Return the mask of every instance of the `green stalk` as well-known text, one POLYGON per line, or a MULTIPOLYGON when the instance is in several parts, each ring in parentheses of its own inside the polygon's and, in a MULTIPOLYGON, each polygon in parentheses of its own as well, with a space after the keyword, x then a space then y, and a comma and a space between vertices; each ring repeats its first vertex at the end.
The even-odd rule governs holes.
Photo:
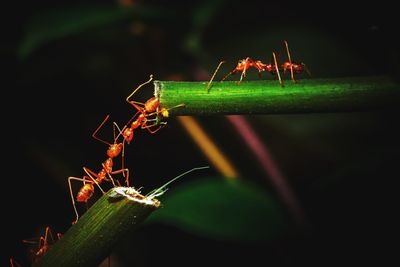
POLYGON ((54 245, 52 245, 44 257, 38 260, 33 266, 36 267, 77 267, 98 266, 111 253, 113 248, 118 241, 132 231, 156 209, 160 206, 160 202, 152 197, 146 197, 141 195, 132 188, 126 187, 117 187, 112 189, 101 197, 79 220, 76 224, 71 227, 54 245))
POLYGON ((242 81, 239 85, 236 81, 213 82, 208 93, 207 88, 208 82, 186 82, 164 81, 154 81, 155 91, 155 96, 160 99, 160 105, 165 108, 170 108, 170 115, 216 115, 239 114, 273 114, 296 113, 326 112, 365 111, 397 107, 400 103, 400 85, 388 77, 379 76, 359 77, 328 79, 303 79, 295 83, 286 79, 282 88, 277 80, 242 81), (185 107, 179 106, 183 103, 185 107))

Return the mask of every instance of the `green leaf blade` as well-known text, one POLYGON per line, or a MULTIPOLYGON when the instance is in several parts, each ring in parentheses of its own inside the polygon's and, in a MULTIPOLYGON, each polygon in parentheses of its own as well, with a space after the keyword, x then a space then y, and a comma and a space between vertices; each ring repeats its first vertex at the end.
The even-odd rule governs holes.
POLYGON ((154 213, 149 217, 148 222, 157 222, 175 226, 192 233, 211 238, 232 241, 243 241, 247 242, 268 240, 283 236, 289 232, 290 227, 290 223, 285 212, 277 201, 270 193, 255 186, 241 181, 228 181, 219 179, 206 179, 191 183, 187 183, 183 186, 172 189, 165 197, 163 208, 154 213))

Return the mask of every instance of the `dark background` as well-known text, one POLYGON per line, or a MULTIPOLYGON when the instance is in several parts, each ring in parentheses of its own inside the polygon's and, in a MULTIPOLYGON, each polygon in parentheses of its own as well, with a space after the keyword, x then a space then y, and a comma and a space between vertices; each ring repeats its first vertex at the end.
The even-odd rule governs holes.
MULTIPOLYGON (((38 236, 47 224, 60 233, 66 231, 74 217, 66 181, 67 176, 81 177, 83 165, 95 169, 104 158, 106 148, 89 136, 107 114, 112 114, 112 119, 118 122, 127 121, 133 110, 126 104, 125 97, 151 74, 160 80, 207 80, 221 58, 228 61, 221 71, 225 73, 240 59, 249 56, 269 61, 271 51, 281 49, 283 39, 288 40, 294 58, 306 63, 315 78, 381 75, 386 74, 397 79, 399 56, 395 8, 386 2, 355 4, 333 1, 308 4, 303 1, 297 3, 256 1, 222 1, 213 15, 196 23, 195 15, 208 1, 136 1, 132 4, 164 9, 173 15, 123 19, 47 41, 22 59, 19 55, 21 44, 26 41, 26 35, 38 15, 52 13, 81 4, 76 1, 34 1, 15 3, 13 7, 4 9, 5 37, 1 44, 5 73, 3 89, 3 181, 2 200, 3 206, 2 267, 11 255, 27 267, 26 248, 19 240, 38 236)), ((299 264, 332 265, 390 262, 395 257, 394 216, 398 209, 395 182, 398 177, 398 111, 382 112, 373 111, 326 114, 246 116, 268 146, 299 199, 312 226, 307 235, 259 244, 246 244, 212 240, 163 225, 146 227, 139 235, 137 242, 143 242, 145 248, 159 249, 158 257, 145 260, 149 252, 145 249, 135 259, 143 266, 167 264, 185 265, 193 260, 200 265, 216 263, 249 265, 261 261, 263 265, 290 266, 299 264)), ((159 185, 187 169, 208 164, 207 159, 172 117, 167 127, 153 136, 141 131, 127 150, 127 165, 131 169, 133 184, 150 189, 159 185)), ((230 157, 243 176, 266 187, 270 187, 260 168, 228 122, 222 117, 198 117, 207 131, 230 157)), ((85 6, 118 5, 111 1, 85 1, 85 6)), ((122 244, 119 253, 126 264, 132 261, 122 244)), ((152 93, 149 89, 140 96, 145 99, 152 93)), ((205 174, 194 174, 186 179, 195 179, 205 174)), ((207 175, 219 175, 212 168, 207 175)), ((112 140, 104 130, 104 139, 112 140)))

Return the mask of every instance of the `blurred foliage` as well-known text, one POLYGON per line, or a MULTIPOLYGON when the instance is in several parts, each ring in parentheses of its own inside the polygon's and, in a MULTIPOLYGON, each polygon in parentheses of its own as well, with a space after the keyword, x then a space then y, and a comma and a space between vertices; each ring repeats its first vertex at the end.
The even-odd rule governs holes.
MULTIPOLYGON (((6 155, 4 203, 13 203, 6 207, 8 236, 2 241, 7 245, 3 252, 6 257, 13 255, 17 260, 24 257, 22 239, 37 236, 47 224, 61 232, 68 228, 73 214, 66 182, 67 175, 80 176, 84 165, 97 170, 104 159, 106 147, 91 139, 90 135, 108 112, 117 123, 127 121, 134 113, 124 100, 131 90, 152 73, 160 80, 207 80, 220 60, 227 60, 220 70, 217 80, 234 67, 238 59, 248 56, 270 62, 272 50, 277 52, 279 60, 285 59, 281 40, 288 40, 294 61, 306 62, 314 78, 326 78, 388 74, 399 78, 399 57, 398 42, 393 37, 397 30, 397 9, 390 3, 360 4, 352 7, 346 2, 334 1, 309 4, 304 2, 226 1, 132 1, 128 7, 120 7, 117 2, 106 0, 92 0, 84 5, 69 1, 18 3, 6 25, 14 34, 2 44, 2 53, 12 53, 17 78, 15 86, 7 89, 12 108, 3 111, 8 139, 4 138, 6 155)), ((293 187, 311 222, 312 233, 303 239, 280 239, 245 248, 240 242, 227 243, 211 239, 222 229, 210 217, 183 223, 178 213, 174 218, 177 225, 206 234, 204 238, 180 232, 173 228, 157 228, 153 224, 146 226, 157 235, 144 231, 144 240, 129 240, 122 249, 131 252, 134 245, 148 243, 152 252, 157 243, 162 247, 160 263, 179 254, 171 244, 175 239, 181 242, 177 247, 182 253, 193 257, 203 264, 213 261, 234 265, 244 260, 256 259, 279 266, 306 264, 326 265, 328 260, 333 265, 389 260, 391 249, 386 239, 392 237, 393 216, 396 212, 395 173, 399 158, 398 112, 351 113, 248 116, 249 121, 258 132, 293 187), (265 250, 261 253, 254 253, 261 247, 265 250)), ((187 168, 204 164, 206 159, 172 117, 166 128, 154 135, 138 132, 133 143, 126 150, 126 165, 131 169, 133 185, 152 188, 176 174, 176 166, 187 168)), ((205 129, 227 153, 245 178, 270 191, 271 185, 242 141, 223 118, 198 117, 205 129)), ((243 192, 216 180, 212 187, 234 203, 254 191, 245 186, 243 192)), ((199 202, 174 186, 165 197, 165 211, 180 198, 185 197, 194 204, 199 202)), ((215 192, 211 194, 205 185, 198 182, 187 185, 186 190, 195 194, 210 193, 210 198, 201 195, 201 200, 222 201, 215 192)), ((230 239, 235 226, 242 229, 235 237, 254 237, 254 233, 239 225, 231 225, 224 236, 230 239)), ((254 197, 266 204, 257 208, 261 212, 270 210, 266 201, 276 202, 270 195, 260 196, 259 189, 254 197)), ((258 214, 265 224, 282 212, 273 204, 270 214, 258 214)), ((145 89, 137 95, 139 101, 152 94, 151 89, 145 89)), ((254 71, 248 73, 247 79, 258 79, 254 71)), ((194 217, 196 211, 179 206, 194 217)), ((245 207, 237 206, 239 211, 249 214, 245 207)), ((104 131, 105 139, 111 141, 111 135, 104 131)), ((180 181, 198 178, 197 174, 180 181)), ((263 232, 267 238, 272 232, 263 232)))
POLYGON ((203 178, 172 189, 166 193, 165 197, 160 198, 164 206, 151 215, 147 222, 152 222, 165 223, 169 225, 173 225, 192 233, 214 239, 233 241, 263 241, 287 235, 290 223, 279 204, 273 195, 253 184, 238 180, 226 180, 222 177, 214 177, 210 178, 203 178))
POLYGON ((111 3, 107 5, 101 4, 81 5, 61 7, 41 12, 43 14, 37 14, 29 20, 25 29, 26 33, 22 40, 18 49, 18 54, 21 59, 26 58, 38 48, 46 45, 57 39, 71 35, 93 30, 95 28, 114 24, 120 20, 135 19, 139 20, 143 19, 147 20, 157 18, 157 19, 171 17, 172 10, 155 7, 121 7, 111 3))

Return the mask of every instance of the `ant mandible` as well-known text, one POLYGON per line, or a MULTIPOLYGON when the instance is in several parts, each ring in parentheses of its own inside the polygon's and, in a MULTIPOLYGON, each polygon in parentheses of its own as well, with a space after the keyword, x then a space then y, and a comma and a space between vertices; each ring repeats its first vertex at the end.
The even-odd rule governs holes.
POLYGON ((74 198, 72 190, 71 180, 83 181, 83 185, 80 189, 76 197, 77 202, 87 202, 91 198, 94 193, 94 185, 95 183, 103 194, 105 193, 100 184, 103 180, 112 182, 113 186, 115 186, 115 182, 111 175, 122 173, 125 178, 125 182, 128 187, 129 185, 129 170, 126 168, 124 168, 124 143, 117 143, 117 139, 121 132, 120 128, 115 123, 113 124, 114 132, 114 143, 109 143, 97 137, 96 134, 108 119, 110 115, 107 115, 103 122, 100 125, 93 133, 92 136, 95 139, 108 145, 107 154, 108 158, 102 163, 102 168, 97 174, 88 168, 83 166, 83 169, 87 175, 83 176, 82 178, 74 177, 68 177, 69 189, 70 193, 72 202, 76 216, 76 219, 73 224, 77 222, 79 217, 76 207, 74 198), (122 150, 122 168, 118 170, 114 171, 112 170, 113 164, 113 159, 121 154, 122 150), (118 127, 119 133, 117 137, 115 137, 115 127, 118 127), (106 179, 108 175, 109 179, 106 179))

